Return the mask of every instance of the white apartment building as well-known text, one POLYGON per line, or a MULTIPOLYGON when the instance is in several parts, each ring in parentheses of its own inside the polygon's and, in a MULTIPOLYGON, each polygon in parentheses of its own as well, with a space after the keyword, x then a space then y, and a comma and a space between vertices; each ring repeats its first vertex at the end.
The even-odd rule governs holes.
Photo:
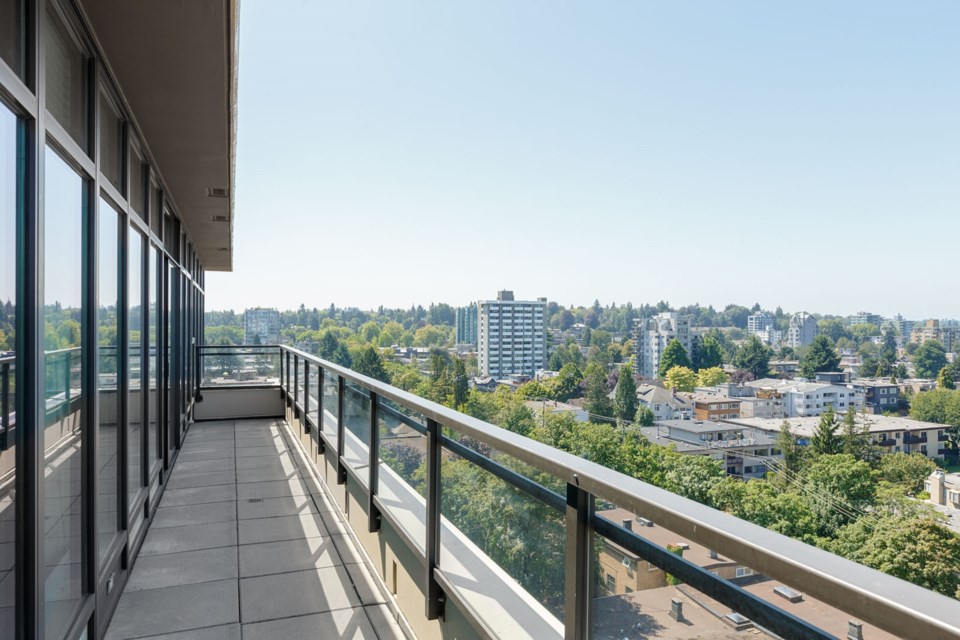
POLYGON ((748 332, 752 334, 757 334, 758 332, 765 331, 772 329, 774 325, 774 318, 764 311, 760 311, 755 314, 748 316, 747 325, 748 332))
POLYGON ((278 310, 273 308, 252 308, 246 310, 244 316, 244 345, 269 345, 280 344, 280 314, 278 310))
POLYGON ((650 318, 640 318, 635 321, 634 336, 636 354, 635 365, 638 374, 644 376, 652 378, 657 377, 658 369, 661 355, 669 343, 676 338, 686 350, 689 357, 692 353, 692 343, 694 334, 691 328, 691 317, 671 312, 657 314, 650 318))
POLYGON ((787 335, 787 346, 796 349, 811 344, 818 333, 818 327, 816 318, 806 312, 796 313, 791 319, 787 335))
POLYGON ((854 390, 842 385, 823 383, 807 383, 797 384, 783 391, 782 396, 787 415, 791 417, 819 416, 832 406, 837 414, 842 414, 852 407, 857 408, 857 395, 854 390))
POLYGON ((479 332, 478 364, 481 375, 501 379, 516 375, 533 377, 538 369, 545 369, 547 358, 544 313, 547 302, 545 298, 539 298, 535 301, 516 301, 512 291, 499 291, 496 300, 478 301, 479 332))

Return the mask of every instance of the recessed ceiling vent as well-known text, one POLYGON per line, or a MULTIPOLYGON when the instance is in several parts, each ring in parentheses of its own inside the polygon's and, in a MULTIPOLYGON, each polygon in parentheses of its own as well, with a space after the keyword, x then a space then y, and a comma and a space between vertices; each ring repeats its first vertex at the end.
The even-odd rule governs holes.
POLYGON ((224 215, 213 215, 212 217, 211 215, 211 220, 215 222, 226 222, 229 220, 228 216, 224 215))
POLYGON ((227 189, 221 188, 211 188, 207 187, 207 197, 223 198, 227 198, 229 194, 227 189))

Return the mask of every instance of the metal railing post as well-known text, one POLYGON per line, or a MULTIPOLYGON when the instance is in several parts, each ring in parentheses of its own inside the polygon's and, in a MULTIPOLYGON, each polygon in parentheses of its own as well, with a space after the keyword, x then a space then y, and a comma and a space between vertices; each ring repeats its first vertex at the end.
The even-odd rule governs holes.
POLYGON ((324 414, 324 410, 323 399, 324 395, 325 373, 323 367, 318 366, 317 373, 318 377, 317 422, 318 438, 317 436, 318 450, 318 454, 325 454, 325 441, 319 434, 323 432, 324 414))
POLYGON ((444 615, 445 594, 436 579, 434 573, 439 566, 440 550, 441 515, 441 448, 439 436, 439 424, 434 420, 428 418, 427 422, 426 493, 426 525, 424 591, 426 597, 425 604, 425 614, 428 620, 442 619, 444 615))
POLYGON ((9 415, 9 383, 10 363, 3 363, 0 367, 0 451, 8 449, 9 415))
POLYGON ((302 421, 304 429, 304 433, 306 434, 310 433, 309 412, 309 361, 304 358, 304 387, 303 410, 303 419, 302 421))
POLYGON ((565 640, 585 640, 589 637, 590 625, 589 617, 592 587, 590 560, 591 556, 591 537, 590 521, 592 505, 592 496, 578 486, 567 483, 567 504, 565 518, 566 530, 565 569, 565 640))
POLYGON ((294 393, 293 414, 294 419, 298 418, 299 416, 297 405, 299 401, 299 360, 296 354, 293 358, 293 389, 294 393))
POLYGON ((370 432, 368 442, 369 463, 368 468, 368 532, 376 532, 380 530, 381 520, 381 515, 373 500, 378 492, 379 470, 379 419, 378 415, 379 399, 376 393, 371 391, 369 394, 370 398, 370 432))
POLYGON ((338 401, 337 424, 337 484, 345 484, 347 477, 347 471, 343 461, 345 446, 345 439, 344 400, 345 382, 343 377, 338 375, 338 401))

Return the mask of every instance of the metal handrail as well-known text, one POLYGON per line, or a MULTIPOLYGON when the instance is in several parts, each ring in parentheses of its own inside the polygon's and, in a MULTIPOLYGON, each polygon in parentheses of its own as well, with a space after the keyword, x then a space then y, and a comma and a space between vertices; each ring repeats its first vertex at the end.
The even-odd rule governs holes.
MULTIPOLYGON (((653 521, 673 532, 737 560, 764 574, 787 583, 849 614, 899 636, 932 639, 960 637, 960 603, 945 596, 772 531, 600 465, 456 411, 292 347, 280 346, 280 350, 359 386, 380 398, 385 398, 421 415, 428 421, 458 432, 566 482, 568 487, 567 518, 570 530, 571 491, 602 499, 653 521)), ((609 526, 596 526, 598 517, 592 513, 588 518, 591 528, 609 532, 609 526)), ((568 626, 568 637, 583 637, 568 626)), ((281 377, 280 387, 285 387, 286 378, 281 377)), ((766 603, 769 608, 780 610, 774 604, 766 603)))

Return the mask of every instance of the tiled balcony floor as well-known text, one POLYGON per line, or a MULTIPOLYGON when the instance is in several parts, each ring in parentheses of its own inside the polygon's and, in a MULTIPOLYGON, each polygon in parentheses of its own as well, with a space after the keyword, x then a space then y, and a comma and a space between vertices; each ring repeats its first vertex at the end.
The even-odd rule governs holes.
POLYGON ((339 513, 317 487, 312 491, 288 444, 286 428, 277 420, 257 419, 196 423, 191 428, 106 636, 109 640, 150 637, 212 639, 399 639, 404 637, 345 529, 339 513))

